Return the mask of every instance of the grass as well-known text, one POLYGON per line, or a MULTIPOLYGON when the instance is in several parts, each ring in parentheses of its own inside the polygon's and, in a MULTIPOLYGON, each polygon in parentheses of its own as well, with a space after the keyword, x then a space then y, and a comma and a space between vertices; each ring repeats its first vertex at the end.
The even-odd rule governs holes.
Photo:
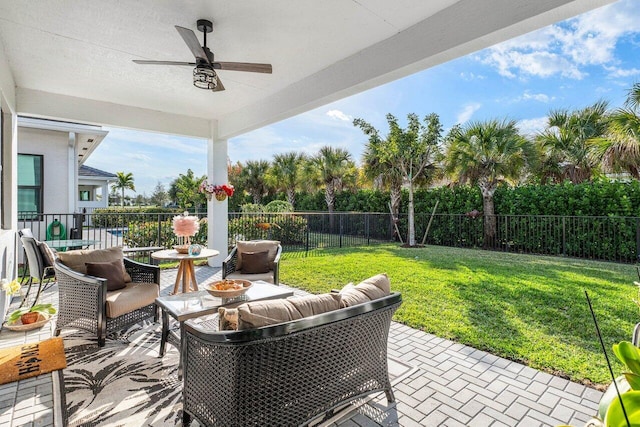
POLYGON ((611 345, 622 340, 630 340, 634 325, 640 320, 638 308, 633 301, 639 290, 632 284, 637 278, 635 266, 555 257, 536 256, 433 246, 410 249, 389 245, 312 251, 306 256, 302 253, 285 253, 281 262, 280 281, 315 293, 326 292, 350 282, 356 283, 379 272, 387 272, 391 280, 392 290, 402 292, 404 302, 393 319, 409 326, 489 352, 576 381, 602 388, 611 382, 583 291, 588 290, 616 374, 621 372, 622 366, 612 354, 611 345))

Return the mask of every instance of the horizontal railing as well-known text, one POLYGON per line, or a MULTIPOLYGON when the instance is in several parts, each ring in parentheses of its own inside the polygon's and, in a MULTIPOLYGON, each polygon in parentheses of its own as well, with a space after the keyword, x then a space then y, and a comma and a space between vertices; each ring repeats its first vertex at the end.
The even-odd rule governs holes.
MULTIPOLYGON (((622 262, 638 262, 640 252, 640 218, 608 216, 589 217, 579 216, 495 215, 495 234, 485 234, 486 217, 449 214, 419 214, 415 218, 417 243, 436 245, 489 249, 509 252, 554 255, 622 262)), ((306 251, 318 248, 349 247, 369 245, 399 240, 398 233, 406 244, 407 236, 407 216, 401 214, 394 223, 389 214, 382 213, 322 212, 296 212, 292 213, 230 213, 228 241, 231 248, 237 240, 272 239, 281 241, 285 251, 301 250, 306 251)), ((90 213, 84 214, 35 214, 23 215, 18 228, 30 228, 39 240, 63 239, 81 239, 94 242, 86 247, 170 247, 179 242, 171 230, 171 220, 175 213, 90 213), (60 222, 65 235, 52 235, 52 225, 56 220, 60 222)), ((201 221, 200 232, 191 240, 196 243, 206 244, 208 226, 205 214, 199 214, 201 221)))

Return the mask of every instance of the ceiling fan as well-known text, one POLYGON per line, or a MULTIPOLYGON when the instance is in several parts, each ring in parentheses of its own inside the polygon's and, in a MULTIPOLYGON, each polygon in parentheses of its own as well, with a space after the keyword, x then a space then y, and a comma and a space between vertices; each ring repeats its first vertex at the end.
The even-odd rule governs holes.
POLYGON ((213 52, 207 46, 207 33, 212 32, 213 28, 211 20, 200 19, 196 21, 198 30, 204 33, 204 43, 201 47, 194 32, 190 29, 182 27, 176 25, 175 27, 195 57, 195 62, 164 61, 142 60, 133 60, 134 63, 140 64, 163 65, 195 66, 193 73, 193 85, 199 88, 215 91, 221 91, 225 89, 215 70, 241 71, 250 72, 265 73, 272 74, 272 65, 270 64, 235 62, 225 62, 215 61, 213 52))

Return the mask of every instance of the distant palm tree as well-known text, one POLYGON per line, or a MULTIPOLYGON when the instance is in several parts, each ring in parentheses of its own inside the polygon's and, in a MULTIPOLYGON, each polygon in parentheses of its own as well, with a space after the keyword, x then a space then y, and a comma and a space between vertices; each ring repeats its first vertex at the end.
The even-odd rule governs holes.
POLYGON ((295 201, 296 191, 300 185, 301 175, 301 169, 306 157, 303 154, 295 152, 274 155, 274 158, 271 170, 271 175, 274 181, 274 185, 277 189, 285 191, 287 196, 287 201, 293 206, 295 206, 295 201))
POLYGON ((260 204, 264 196, 268 194, 269 190, 267 175, 270 168, 270 163, 265 160, 248 160, 242 170, 241 169, 239 178, 244 188, 252 197, 255 204, 260 204))
POLYGON ((115 184, 113 184, 113 188, 121 190, 121 207, 124 207, 124 195, 125 189, 129 189, 135 191, 134 179, 132 173, 116 172, 117 180, 115 184))
POLYGON ((342 190, 343 184, 346 180, 351 180, 356 172, 355 165, 351 158, 351 154, 344 149, 327 146, 323 146, 316 155, 309 159, 306 165, 307 176, 312 177, 321 185, 323 185, 325 190, 325 200, 329 213, 333 213, 335 208, 335 203, 336 191, 342 190))
POLYGON ((601 159, 603 167, 609 171, 616 172, 622 171, 627 172, 635 178, 640 180, 640 83, 636 83, 629 91, 624 108, 617 109, 609 116, 608 131, 605 136, 594 141, 594 152, 596 157, 601 159))
POLYGON ((593 154, 593 146, 592 141, 605 135, 608 129, 607 106, 607 101, 599 101, 581 110, 572 111, 564 110, 555 110, 550 113, 546 130, 536 136, 536 141, 540 146, 540 152, 542 157, 538 174, 543 181, 551 179, 557 182, 568 178, 574 184, 590 180, 598 169, 599 161, 593 154))
POLYGON ((171 182, 169 193, 170 197, 177 202, 181 209, 189 209, 194 208, 197 210, 201 206, 206 205, 206 196, 199 192, 199 186, 206 178, 206 176, 196 177, 194 173, 191 169, 188 169, 186 174, 181 174, 171 182))
POLYGON ((500 183, 504 181, 517 180, 520 176, 528 162, 534 155, 532 143, 520 135, 516 126, 516 122, 512 120, 491 120, 483 122, 470 122, 463 127, 455 126, 448 135, 445 159, 446 171, 460 183, 468 182, 476 185, 480 188, 483 199, 484 221, 484 246, 491 246, 495 240, 496 228, 496 221, 493 196, 500 183))

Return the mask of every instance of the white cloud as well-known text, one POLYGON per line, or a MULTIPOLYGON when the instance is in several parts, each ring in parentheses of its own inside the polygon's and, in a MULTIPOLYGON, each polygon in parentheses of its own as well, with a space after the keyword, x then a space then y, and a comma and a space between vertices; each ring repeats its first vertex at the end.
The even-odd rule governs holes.
POLYGON ((546 117, 541 117, 529 119, 525 119, 518 121, 517 126, 521 133, 526 136, 531 136, 545 129, 547 122, 548 118, 546 117))
POLYGON ((624 0, 595 10, 555 25, 550 26, 502 43, 485 50, 478 55, 483 62, 496 68, 499 74, 509 78, 533 76, 546 77, 557 75, 574 79, 581 79, 587 74, 583 67, 591 65, 610 67, 612 63, 616 63, 615 48, 619 39, 627 34, 640 31, 640 9, 637 4, 637 0, 624 0))
POLYGON ((486 78, 486 76, 480 74, 476 74, 472 72, 461 72, 460 75, 461 78, 466 81, 481 80, 487 79, 486 78))
POLYGON ((555 99, 555 96, 551 96, 551 97, 543 93, 541 93, 533 94, 527 91, 521 96, 523 100, 533 100, 541 102, 546 103, 555 99))
POLYGON ((475 112, 481 108, 482 104, 478 103, 471 103, 464 106, 461 112, 458 113, 457 117, 456 122, 462 124, 468 121, 472 116, 475 112))
POLYGON ((333 119, 341 120, 342 121, 351 122, 353 121, 353 117, 348 115, 343 112, 339 110, 335 110, 326 111, 326 115, 332 118, 333 119))
POLYGON ((616 78, 624 77, 628 77, 640 75, 640 69, 636 68, 624 69, 616 67, 605 67, 606 70, 609 71, 609 77, 616 78))

